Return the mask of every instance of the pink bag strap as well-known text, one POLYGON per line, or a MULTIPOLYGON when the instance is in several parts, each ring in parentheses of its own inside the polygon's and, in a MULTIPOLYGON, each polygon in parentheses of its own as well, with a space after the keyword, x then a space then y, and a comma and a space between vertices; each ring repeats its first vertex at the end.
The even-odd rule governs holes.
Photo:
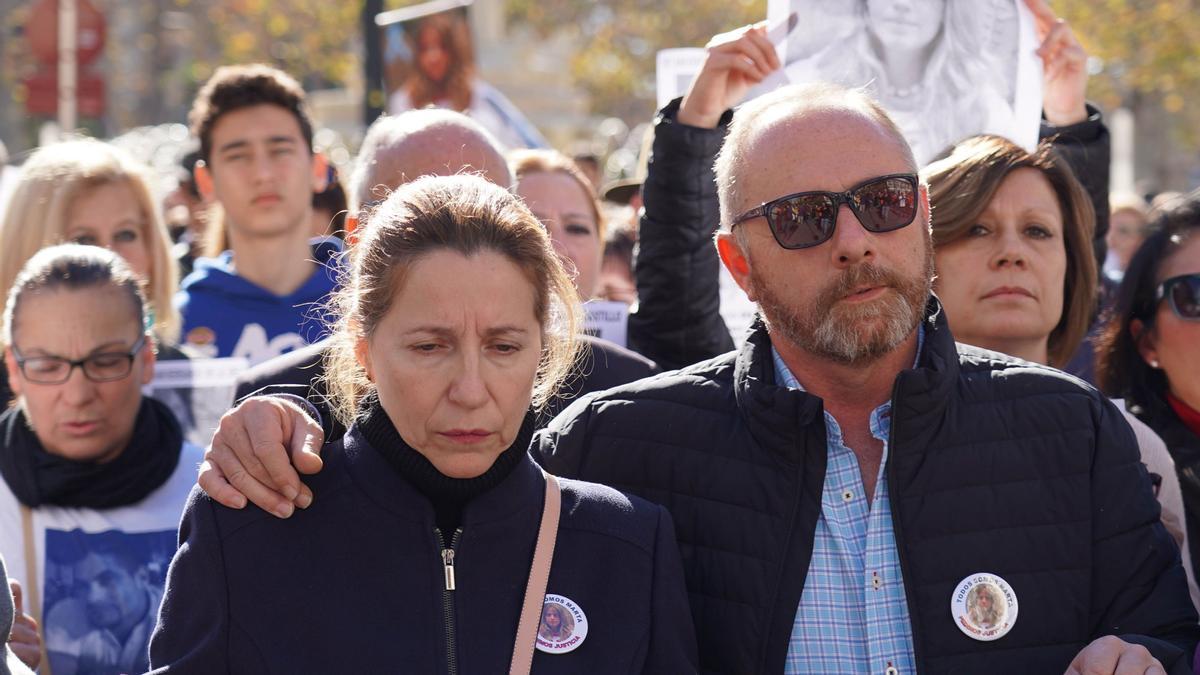
POLYGON ((537 633, 541 620, 546 590, 556 541, 561 508, 561 496, 559 484, 555 477, 543 471, 546 484, 544 507, 516 636, 509 675, 527 675, 530 671, 534 654, 537 633))

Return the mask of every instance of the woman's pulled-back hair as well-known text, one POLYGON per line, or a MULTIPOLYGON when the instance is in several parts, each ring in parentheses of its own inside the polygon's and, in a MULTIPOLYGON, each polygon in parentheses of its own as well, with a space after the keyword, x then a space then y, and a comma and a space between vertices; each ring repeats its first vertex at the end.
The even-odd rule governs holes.
POLYGON ((326 364, 325 374, 334 414, 347 425, 353 421, 361 399, 373 389, 355 355, 357 341, 371 337, 412 266, 429 253, 451 250, 467 257, 490 251, 506 257, 524 272, 535 289, 535 314, 542 328, 542 355, 533 392, 534 406, 544 406, 574 364, 579 313, 575 288, 564 270, 542 225, 515 195, 477 176, 462 176, 428 177, 403 185, 371 212, 357 231, 360 237, 351 250, 347 278, 334 301, 333 347, 326 364))
POLYGON ((22 303, 31 295, 46 292, 100 288, 113 288, 121 290, 133 309, 139 326, 144 328, 147 314, 146 303, 139 279, 120 256, 105 248, 74 244, 63 244, 42 249, 28 261, 17 276, 9 291, 4 311, 1 339, 5 347, 11 346, 22 303))
POLYGON ((947 156, 926 166, 920 174, 929 187, 932 216, 932 236, 935 248, 954 242, 967 235, 994 197, 1003 181, 1016 170, 1026 168, 1037 169, 1051 185, 1061 211, 1066 259, 1062 317, 1049 335, 1048 350, 1050 365, 1061 367, 1069 360, 1087 333, 1097 302, 1097 268, 1092 245, 1095 227, 1095 214, 1090 198, 1063 158, 1044 140, 1033 154, 1000 136, 980 135, 965 140, 955 145, 947 156))
POLYGON ((1165 395, 1169 384, 1163 370, 1150 367, 1141 356, 1130 326, 1134 320, 1142 321, 1145 330, 1152 329, 1159 304, 1155 297, 1162 265, 1193 237, 1200 236, 1200 189, 1160 210, 1148 227, 1153 233, 1148 236, 1131 259, 1118 290, 1109 320, 1096 346, 1096 378, 1100 389, 1110 396, 1124 398, 1128 407, 1145 408, 1165 395))

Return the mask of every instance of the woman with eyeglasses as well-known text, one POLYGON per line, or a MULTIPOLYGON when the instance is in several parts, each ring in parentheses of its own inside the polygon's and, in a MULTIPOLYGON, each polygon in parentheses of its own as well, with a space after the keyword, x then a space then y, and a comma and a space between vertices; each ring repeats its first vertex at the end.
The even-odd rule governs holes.
POLYGON ((9 573, 22 584, 25 611, 41 624, 48 667, 55 673, 143 672, 148 668, 147 647, 155 624, 167 566, 176 547, 177 526, 203 450, 184 441, 180 426, 165 405, 142 395, 142 387, 152 379, 155 358, 148 314, 139 276, 115 253, 100 247, 68 244, 42 249, 29 260, 12 284, 3 316, 4 359, 16 403, 0 416, 0 545, 9 563, 9 573))
POLYGON ((1200 192, 1193 192, 1188 198, 1162 212, 1151 226, 1155 230, 1133 256, 1119 288, 1110 320, 1097 348, 1097 375, 1099 386, 1109 395, 1123 398, 1127 409, 1160 435, 1173 457, 1181 485, 1193 565, 1200 559, 1200 192))

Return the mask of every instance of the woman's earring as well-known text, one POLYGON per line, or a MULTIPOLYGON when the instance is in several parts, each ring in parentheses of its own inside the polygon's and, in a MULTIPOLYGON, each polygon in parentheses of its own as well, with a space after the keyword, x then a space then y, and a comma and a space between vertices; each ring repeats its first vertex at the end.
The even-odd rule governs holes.
POLYGON ((1151 360, 1149 364, 1153 369, 1159 369, 1160 367, 1159 362, 1156 360, 1151 360))

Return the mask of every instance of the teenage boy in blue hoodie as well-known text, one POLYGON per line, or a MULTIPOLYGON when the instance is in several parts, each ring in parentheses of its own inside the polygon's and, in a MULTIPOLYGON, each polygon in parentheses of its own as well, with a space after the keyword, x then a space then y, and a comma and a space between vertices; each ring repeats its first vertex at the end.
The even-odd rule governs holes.
POLYGON ((340 246, 335 242, 309 242, 313 194, 324 189, 326 170, 324 159, 312 151, 313 130, 301 86, 285 73, 261 64, 220 67, 198 94, 189 116, 192 132, 200 141, 200 157, 195 174, 199 189, 221 205, 230 249, 217 257, 198 259, 194 272, 185 279, 176 300, 183 318, 183 348, 192 355, 210 357, 246 357, 252 365, 319 339, 324 335, 323 303, 336 284, 334 265, 340 246))

